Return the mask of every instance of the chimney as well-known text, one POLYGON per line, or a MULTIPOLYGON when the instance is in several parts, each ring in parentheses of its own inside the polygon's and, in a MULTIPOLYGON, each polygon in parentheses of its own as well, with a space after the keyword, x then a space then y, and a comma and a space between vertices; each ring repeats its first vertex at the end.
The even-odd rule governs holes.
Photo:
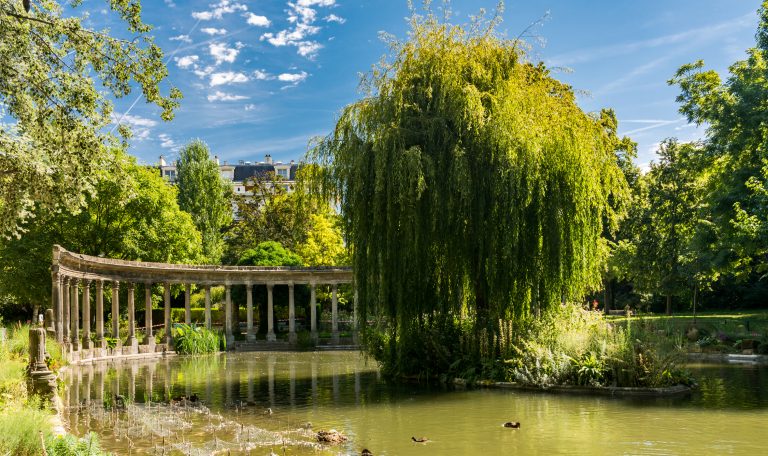
POLYGON ((159 164, 161 167, 166 166, 166 162, 163 155, 160 155, 159 158, 159 164))
POLYGON ((290 165, 294 165, 294 160, 291 160, 290 163, 290 165))
POLYGON ((214 155, 214 160, 217 166, 221 165, 220 164, 220 161, 217 155, 215 157, 214 155))
POLYGON ((265 157, 265 161, 267 164, 271 164, 273 163, 272 158, 270 154, 266 154, 265 157))
POLYGON ((243 160, 239 160, 238 163, 240 165, 244 165, 245 163, 245 161, 243 160))

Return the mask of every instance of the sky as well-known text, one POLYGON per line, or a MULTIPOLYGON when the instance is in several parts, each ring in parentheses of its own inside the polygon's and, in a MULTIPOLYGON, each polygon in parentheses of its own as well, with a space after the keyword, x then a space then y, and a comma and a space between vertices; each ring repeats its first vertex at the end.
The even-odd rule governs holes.
MULTIPOLYGON (((409 11, 407 0, 308 0, 276 1, 214 0, 144 0, 142 16, 165 53, 170 76, 161 85, 166 94, 171 86, 179 87, 185 96, 172 122, 162 122, 157 108, 146 103, 138 91, 115 102, 114 122, 132 126, 134 134, 129 151, 145 164, 156 163, 160 154, 173 161, 182 145, 195 138, 203 139, 222 161, 263 161, 265 153, 280 161, 301 160, 311 139, 331 132, 342 108, 360 98, 359 80, 388 50, 379 37, 382 31, 403 38, 407 36, 409 11)), ((726 77, 729 65, 745 57, 745 50, 754 46, 758 0, 614 0, 586 1, 564 0, 534 1, 507 0, 499 29, 508 38, 516 38, 534 22, 525 39, 531 44, 530 59, 553 67, 553 76, 574 86, 581 108, 589 112, 612 107, 619 118, 619 132, 638 142, 638 164, 646 169, 661 141, 672 136, 686 142, 703 137, 706 129, 689 124, 679 113, 675 98, 680 90, 666 83, 681 65, 703 59, 707 67, 726 77)), ((89 13, 87 25, 121 34, 121 25, 106 8, 104 0, 86 0, 81 8, 89 13)), ((453 23, 464 24, 482 8, 494 12, 496 1, 453 0, 450 4, 453 23)), ((443 2, 434 2, 433 9, 443 9, 443 2)))

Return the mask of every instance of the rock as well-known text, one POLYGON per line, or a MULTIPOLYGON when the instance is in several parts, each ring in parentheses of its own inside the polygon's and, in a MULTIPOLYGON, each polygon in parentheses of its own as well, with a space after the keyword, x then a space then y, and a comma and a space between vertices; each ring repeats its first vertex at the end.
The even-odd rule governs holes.
POLYGON ((320 443, 339 444, 347 441, 347 437, 340 432, 334 429, 327 431, 322 431, 322 430, 317 433, 317 438, 320 443))

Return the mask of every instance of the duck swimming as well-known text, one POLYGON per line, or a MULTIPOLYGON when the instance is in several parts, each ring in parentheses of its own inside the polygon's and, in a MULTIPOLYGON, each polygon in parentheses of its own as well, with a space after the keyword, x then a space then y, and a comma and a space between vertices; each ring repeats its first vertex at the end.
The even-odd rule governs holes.
POLYGON ((428 442, 429 440, 428 438, 424 437, 417 438, 412 436, 412 440, 413 442, 422 443, 428 442))
POLYGON ((367 449, 363 449, 361 453, 361 456, 373 456, 373 453, 371 452, 367 449))
POLYGON ((507 422, 502 425, 506 428, 520 429, 520 423, 518 422, 507 422))

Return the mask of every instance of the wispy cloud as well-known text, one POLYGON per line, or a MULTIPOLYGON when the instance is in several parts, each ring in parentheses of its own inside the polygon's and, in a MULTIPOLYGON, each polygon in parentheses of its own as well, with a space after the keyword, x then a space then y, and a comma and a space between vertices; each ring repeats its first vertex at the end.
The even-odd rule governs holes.
POLYGON ((224 14, 233 13, 237 11, 247 11, 248 7, 243 4, 229 0, 222 0, 217 3, 211 4, 208 6, 212 9, 204 11, 197 11, 192 13, 192 18, 199 20, 206 21, 214 19, 221 19, 224 14))
POLYGON ((303 71, 299 73, 283 73, 277 76, 277 80, 284 82, 288 82, 295 85, 303 81, 307 78, 308 74, 303 71))
POLYGON ((654 129, 675 124, 678 124, 685 121, 685 118, 678 118, 680 119, 668 120, 651 120, 621 121, 621 123, 635 123, 648 124, 645 126, 637 128, 627 131, 621 133, 621 135, 631 136, 631 135, 654 129))
POLYGON ((141 141, 149 138, 153 127, 157 126, 158 122, 155 120, 139 116, 127 114, 120 116, 114 113, 111 116, 112 123, 126 125, 130 128, 133 134, 133 140, 137 141, 141 141))
POLYGON ((710 26, 695 28, 685 31, 649 39, 579 50, 554 56, 546 61, 549 66, 565 66, 599 60, 603 60, 607 58, 635 53, 640 50, 681 43, 701 42, 719 39, 737 30, 754 27, 755 13, 749 13, 742 16, 710 26))
POLYGON ((206 34, 214 36, 217 35, 225 35, 227 32, 227 30, 223 28, 219 29, 220 28, 206 27, 205 28, 201 28, 201 32, 205 33, 206 34))
POLYGON ((271 22, 267 17, 259 15, 252 13, 248 13, 245 15, 247 24, 260 27, 266 27, 270 26, 271 22))
POLYGON ((334 14, 331 14, 327 16, 323 19, 327 22, 336 22, 340 24, 344 24, 346 21, 346 19, 338 16, 334 14))
POLYGON ((187 43, 191 43, 193 41, 192 40, 189 35, 183 34, 181 35, 180 35, 169 38, 170 41, 179 41, 187 43))
MULTIPOLYGON (((317 20, 317 7, 328 7, 335 6, 335 0, 299 0, 295 2, 288 2, 287 19, 294 26, 275 32, 267 32, 260 37, 260 41, 266 41, 276 47, 289 46, 296 46, 298 54, 311 60, 315 59, 323 45, 310 38, 320 32, 321 27, 315 24, 317 20)), ((345 19, 332 14, 325 17, 326 22, 344 23, 345 19)))
POLYGON ((246 96, 230 94, 217 90, 212 94, 208 94, 207 98, 209 102, 220 101, 236 101, 248 99, 249 97, 246 96))
POLYGON ((171 138, 171 136, 165 133, 158 134, 158 138, 161 142, 160 147, 173 150, 178 150, 181 146, 176 141, 171 138))
POLYGON ((196 64, 199 60, 199 56, 195 55, 188 55, 190 56, 175 57, 174 60, 179 68, 186 69, 193 66, 196 66, 196 64))
POLYGON ((225 43, 214 42, 209 44, 209 49, 210 54, 215 60, 217 66, 223 62, 233 63, 235 60, 239 52, 239 48, 229 48, 225 43))

